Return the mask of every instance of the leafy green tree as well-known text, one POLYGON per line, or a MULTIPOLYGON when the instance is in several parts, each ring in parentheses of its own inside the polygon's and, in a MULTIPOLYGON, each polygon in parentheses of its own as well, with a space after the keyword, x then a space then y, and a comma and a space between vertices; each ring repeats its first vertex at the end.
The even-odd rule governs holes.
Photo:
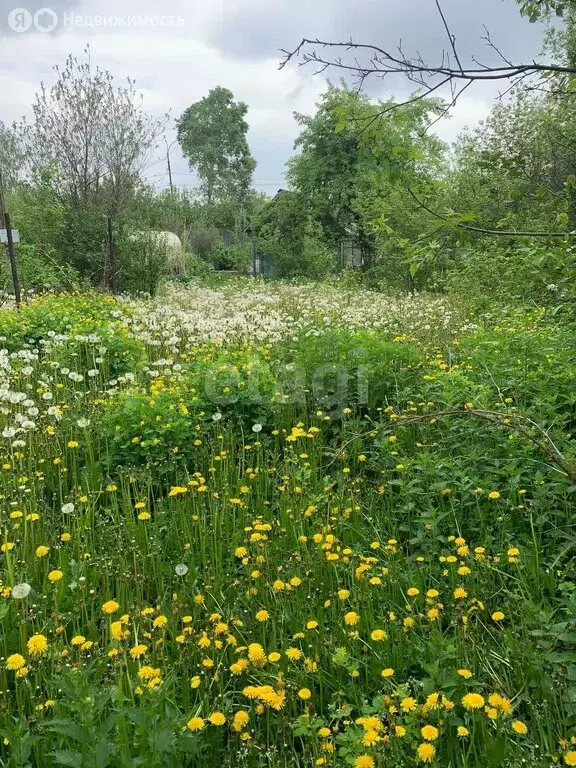
MULTIPOLYGON (((573 96, 576 79, 568 72, 556 75, 543 93, 519 87, 509 101, 495 106, 487 120, 474 131, 464 134, 456 144, 454 170, 447 178, 447 205, 457 210, 469 212, 477 223, 486 228, 511 231, 576 231, 576 107, 573 96)), ((548 47, 558 60, 567 64, 576 60, 574 11, 567 11, 564 26, 548 36, 548 47)))
POLYGON ((246 136, 248 128, 245 118, 248 108, 244 102, 235 102, 231 91, 222 87, 217 87, 201 100, 188 107, 177 122, 179 142, 183 153, 187 158, 191 168, 195 170, 200 178, 205 199, 209 205, 216 201, 232 198, 244 199, 247 195, 256 164, 250 153, 246 136))
POLYGON ((309 213, 306 207, 304 199, 298 192, 286 190, 280 190, 276 196, 266 204, 255 218, 253 227, 255 235, 261 240, 283 243, 287 253, 292 255, 293 261, 296 262, 304 247, 304 240, 309 217, 309 213))
POLYGON ((21 242, 36 246, 43 249, 54 249, 56 241, 62 228, 66 211, 66 207, 56 194, 52 185, 52 174, 48 169, 44 171, 18 183, 7 196, 6 204, 12 214, 12 218, 20 231, 21 242))
POLYGON ((280 190, 276 196, 265 205, 253 219, 253 231, 259 251, 273 258, 275 274, 281 277, 305 276, 322 278, 335 271, 338 265, 336 251, 328 245, 304 198, 298 191, 280 190))
POLYGON ((299 194, 321 228, 327 243, 337 248, 342 241, 349 239, 356 241, 363 253, 365 266, 369 267, 375 264, 384 247, 399 238, 419 235, 421 214, 416 211, 416 221, 412 215, 414 204, 407 191, 410 186, 429 184, 435 176, 443 154, 443 145, 427 132, 431 119, 439 109, 438 101, 423 99, 405 106, 393 105, 388 102, 372 102, 368 96, 346 86, 331 86, 321 99, 316 114, 311 117, 295 115, 303 129, 295 144, 300 151, 289 163, 288 175, 292 185, 299 194))
POLYGON ((129 79, 126 85, 118 87, 111 73, 93 65, 88 48, 84 61, 70 55, 62 68, 55 67, 56 81, 50 86, 42 85, 32 106, 33 122, 22 121, 18 131, 29 172, 39 175, 49 168, 52 189, 66 209, 58 247, 66 260, 94 283, 115 291, 121 289, 120 280, 121 265, 107 258, 106 237, 106 217, 112 216, 118 228, 132 204, 157 138, 164 128, 165 119, 152 117, 144 112, 134 82, 129 79))
POLYGON ((565 184, 573 169, 572 151, 566 152, 557 142, 558 132, 562 130, 563 117, 549 100, 520 93, 509 103, 496 106, 486 121, 477 129, 460 137, 455 147, 453 172, 447 178, 447 207, 472 214, 474 221, 486 228, 512 230, 565 228, 570 194, 565 184))

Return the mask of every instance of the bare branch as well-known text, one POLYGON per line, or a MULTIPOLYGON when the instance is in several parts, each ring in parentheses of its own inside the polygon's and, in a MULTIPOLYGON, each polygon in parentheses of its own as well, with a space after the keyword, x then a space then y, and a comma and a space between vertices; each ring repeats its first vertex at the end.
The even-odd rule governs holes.
POLYGON ((430 208, 415 194, 413 190, 407 187, 407 190, 410 195, 421 208, 429 213, 436 218, 453 224, 462 229, 486 235, 493 235, 513 237, 545 237, 560 238, 569 237, 574 235, 574 231, 564 231, 560 232, 554 231, 519 231, 497 230, 465 224, 461 222, 451 222, 451 218, 436 211, 430 208))
POLYGON ((461 86, 481 82, 500 82, 508 84, 504 94, 528 78, 546 78, 552 75, 576 75, 576 67, 553 63, 539 63, 535 61, 516 64, 506 58, 492 41, 487 30, 484 39, 503 61, 502 65, 492 67, 482 64, 473 58, 473 66, 463 67, 458 54, 455 41, 438 0, 435 0, 449 39, 455 62, 453 66, 448 54, 443 50, 440 64, 426 63, 420 54, 410 56, 405 53, 401 42, 395 54, 377 45, 356 43, 351 40, 343 42, 304 38, 293 51, 282 50, 284 57, 278 66, 281 70, 293 60, 298 60, 300 66, 316 65, 316 75, 334 68, 356 76, 360 89, 369 77, 385 78, 392 75, 401 75, 424 90, 423 96, 429 95, 443 86, 451 88, 451 99, 450 106, 454 106, 459 96, 463 91, 461 86), (350 61, 343 60, 338 51, 345 51, 354 55, 350 61), (331 57, 330 52, 336 53, 331 57))
POLYGON ((506 65, 513 67, 513 63, 507 58, 504 55, 500 50, 493 42, 488 29, 484 24, 485 36, 481 39, 485 40, 489 47, 494 50, 506 65))
POLYGON ((505 80, 518 75, 529 74, 576 74, 576 68, 553 63, 539 63, 535 61, 527 63, 507 65, 496 67, 469 67, 461 69, 442 64, 437 66, 427 64, 420 59, 412 59, 401 53, 398 57, 375 45, 356 43, 352 41, 345 42, 323 41, 319 39, 303 38, 298 46, 292 51, 282 50, 284 58, 279 65, 279 69, 283 68, 295 58, 302 57, 301 65, 316 62, 326 66, 382 76, 388 74, 447 76, 454 79, 475 80, 505 80), (304 49, 308 46, 319 46, 324 49, 341 49, 371 52, 369 63, 365 66, 346 64, 340 59, 328 59, 321 56, 314 50, 309 52, 304 49))
POLYGON ((464 70, 462 66, 457 52, 455 35, 453 35, 450 29, 445 16, 442 10, 439 0, 435 0, 436 6, 441 18, 453 52, 455 60, 461 72, 464 70))

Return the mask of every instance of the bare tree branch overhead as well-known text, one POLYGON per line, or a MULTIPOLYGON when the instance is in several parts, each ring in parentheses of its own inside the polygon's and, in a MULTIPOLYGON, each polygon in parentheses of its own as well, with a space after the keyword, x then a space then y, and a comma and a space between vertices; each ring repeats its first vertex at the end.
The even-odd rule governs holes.
POLYGON ((332 69, 351 74, 361 89, 368 79, 402 76, 419 88, 419 93, 413 96, 414 100, 433 93, 445 86, 450 90, 449 107, 454 105, 464 89, 475 83, 491 82, 504 84, 506 92, 528 79, 539 80, 553 76, 576 75, 576 67, 551 61, 545 63, 533 61, 514 63, 496 46, 486 28, 483 39, 489 49, 497 54, 501 63, 497 66, 488 66, 472 56, 472 65, 463 65, 463 54, 458 50, 456 37, 451 28, 439 0, 433 0, 450 45, 441 51, 437 62, 426 61, 417 51, 414 55, 406 54, 401 41, 395 51, 378 45, 355 42, 351 39, 347 41, 331 41, 304 37, 293 50, 281 49, 284 56, 279 65, 280 70, 295 60, 302 66, 310 65, 316 66, 315 75, 332 69))
POLYGON ((314 74, 319 74, 330 68, 355 73, 361 86, 368 77, 385 77, 391 75, 404 75, 408 80, 430 92, 437 89, 441 79, 451 84, 455 91, 458 83, 471 84, 475 82, 486 81, 498 82, 512 81, 516 84, 531 76, 547 76, 557 74, 576 74, 576 68, 553 63, 539 63, 535 61, 517 64, 509 63, 496 67, 478 64, 474 67, 462 67, 458 64, 454 65, 448 51, 442 51, 442 61, 438 64, 427 63, 418 55, 411 57, 405 55, 401 47, 393 54, 375 45, 356 43, 351 40, 344 42, 325 41, 318 39, 303 38, 297 47, 292 51, 282 50, 285 55, 278 68, 282 69, 293 60, 299 60, 300 65, 316 64, 320 67, 314 74), (332 57, 323 52, 342 50, 355 54, 354 61, 345 61, 339 56, 332 57), (361 52, 369 54, 367 62, 363 64, 355 56, 361 52))

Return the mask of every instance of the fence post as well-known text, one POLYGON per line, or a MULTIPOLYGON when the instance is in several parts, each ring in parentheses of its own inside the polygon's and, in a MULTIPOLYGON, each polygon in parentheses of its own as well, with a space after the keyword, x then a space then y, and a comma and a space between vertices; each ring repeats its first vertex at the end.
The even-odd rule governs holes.
POLYGON ((252 263, 253 277, 257 276, 256 270, 257 266, 257 247, 256 240, 253 239, 251 244, 252 248, 252 263))
POLYGON ((6 212, 4 212, 4 218, 6 226, 7 236, 7 247, 11 270, 12 281, 13 285, 16 304, 16 307, 19 308, 21 303, 21 291, 15 255, 14 245, 12 233, 10 215, 6 212))
POLYGON ((21 302, 21 292, 19 279, 17 269, 10 217, 5 210, 3 182, 1 168, 0 171, 0 229, 6 228, 7 232, 7 246, 8 256, 10 263, 12 281, 16 304, 18 309, 21 302))

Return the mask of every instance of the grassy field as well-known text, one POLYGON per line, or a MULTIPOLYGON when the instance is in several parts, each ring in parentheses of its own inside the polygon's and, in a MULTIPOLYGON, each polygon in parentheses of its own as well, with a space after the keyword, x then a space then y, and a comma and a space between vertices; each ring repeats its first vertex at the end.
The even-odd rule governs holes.
POLYGON ((349 766, 371 768, 427 765, 448 768, 576 766, 576 606, 574 512, 575 338, 570 318, 536 309, 497 312, 471 320, 439 297, 397 298, 325 285, 266 285, 240 280, 216 288, 172 287, 156 301, 115 299, 94 294, 41 297, 16 311, 0 310, 1 505, 0 766, 112 766, 349 766))

